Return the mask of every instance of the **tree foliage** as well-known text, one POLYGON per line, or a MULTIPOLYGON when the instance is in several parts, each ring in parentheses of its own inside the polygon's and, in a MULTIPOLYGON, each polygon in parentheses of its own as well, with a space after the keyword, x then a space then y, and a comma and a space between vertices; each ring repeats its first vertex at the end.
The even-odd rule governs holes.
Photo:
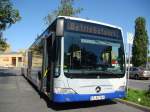
POLYGON ((146 22, 144 18, 142 17, 138 17, 135 21, 135 34, 133 43, 132 52, 132 61, 133 65, 139 67, 137 66, 142 66, 146 64, 147 57, 148 41, 148 36, 146 28, 146 22))
POLYGON ((2 52, 6 50, 8 46, 9 48, 9 45, 7 43, 5 37, 4 39, 1 31, 0 36, 0 51, 2 51, 2 52))
POLYGON ((80 12, 84 9, 82 8, 74 8, 74 5, 73 7, 75 0, 61 0, 60 3, 60 4, 57 9, 52 12, 53 13, 48 14, 46 18, 45 17, 46 21, 46 25, 47 23, 48 25, 58 16, 75 16, 80 13, 82 13, 80 12))
POLYGON ((10 0, 0 0, 0 51, 5 51, 9 45, 7 43, 5 38, 3 38, 3 34, 2 36, 4 30, 8 27, 9 27, 13 24, 14 24, 21 19, 20 15, 18 10, 13 8, 13 5, 10 0))
POLYGON ((11 0, 0 0, 0 30, 4 30, 9 26, 10 26, 20 20, 21 18, 18 10, 13 8, 13 6, 11 2, 9 1, 11 0))

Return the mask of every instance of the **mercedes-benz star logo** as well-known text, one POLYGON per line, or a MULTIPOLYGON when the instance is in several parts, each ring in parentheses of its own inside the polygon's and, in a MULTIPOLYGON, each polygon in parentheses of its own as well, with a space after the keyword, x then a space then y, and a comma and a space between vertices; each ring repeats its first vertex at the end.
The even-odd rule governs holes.
POLYGON ((101 87, 97 86, 95 90, 96 90, 97 93, 101 91, 101 87))

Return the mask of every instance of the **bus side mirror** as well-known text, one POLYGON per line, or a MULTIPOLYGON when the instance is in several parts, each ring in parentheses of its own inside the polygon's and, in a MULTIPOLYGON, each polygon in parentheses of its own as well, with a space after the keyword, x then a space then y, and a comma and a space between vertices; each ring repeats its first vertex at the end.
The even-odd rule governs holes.
POLYGON ((64 33, 64 19, 58 19, 56 25, 56 36, 58 37, 62 37, 64 33))

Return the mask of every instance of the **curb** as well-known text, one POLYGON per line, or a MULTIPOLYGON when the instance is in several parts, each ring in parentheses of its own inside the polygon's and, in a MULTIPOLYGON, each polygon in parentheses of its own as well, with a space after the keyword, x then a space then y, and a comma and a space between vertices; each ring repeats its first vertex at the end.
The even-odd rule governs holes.
POLYGON ((132 102, 121 99, 115 99, 115 101, 128 105, 136 108, 141 110, 145 112, 150 112, 150 107, 143 106, 132 102))

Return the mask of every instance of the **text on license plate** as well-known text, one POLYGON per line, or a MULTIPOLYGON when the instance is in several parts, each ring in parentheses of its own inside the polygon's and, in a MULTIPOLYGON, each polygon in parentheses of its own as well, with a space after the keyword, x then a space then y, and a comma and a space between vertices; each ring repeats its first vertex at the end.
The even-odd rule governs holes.
POLYGON ((91 95, 90 100, 104 100, 105 98, 105 96, 103 95, 99 96, 92 96, 91 95))

